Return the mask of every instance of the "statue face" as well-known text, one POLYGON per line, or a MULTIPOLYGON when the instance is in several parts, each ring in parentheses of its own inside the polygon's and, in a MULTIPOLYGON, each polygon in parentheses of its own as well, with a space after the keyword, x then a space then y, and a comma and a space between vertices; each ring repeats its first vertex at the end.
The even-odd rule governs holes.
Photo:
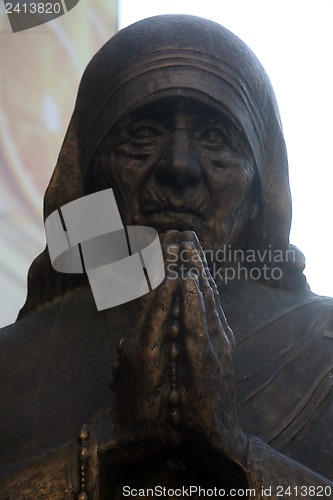
POLYGON ((242 133, 231 120, 217 110, 194 99, 184 98, 168 98, 140 107, 129 114, 112 128, 107 138, 100 147, 94 161, 94 190, 113 187, 124 225, 148 225, 157 229, 161 235, 169 229, 194 230, 205 248, 218 248, 225 244, 234 243, 240 236, 246 224, 254 215, 253 190, 254 168, 249 147, 242 133))

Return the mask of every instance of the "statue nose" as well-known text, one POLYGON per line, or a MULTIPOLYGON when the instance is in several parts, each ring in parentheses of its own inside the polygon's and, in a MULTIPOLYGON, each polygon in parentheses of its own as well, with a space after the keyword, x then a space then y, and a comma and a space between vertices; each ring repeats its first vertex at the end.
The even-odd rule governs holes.
POLYGON ((162 184, 167 184, 177 189, 181 189, 198 184, 201 178, 201 169, 197 159, 197 155, 193 139, 190 136, 185 130, 176 130, 172 135, 167 151, 158 162, 155 167, 155 175, 158 181, 162 184))

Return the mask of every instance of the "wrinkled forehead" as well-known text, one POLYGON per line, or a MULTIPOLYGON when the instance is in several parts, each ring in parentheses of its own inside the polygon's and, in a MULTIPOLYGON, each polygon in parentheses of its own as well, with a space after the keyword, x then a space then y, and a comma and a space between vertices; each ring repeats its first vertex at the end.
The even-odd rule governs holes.
MULTIPOLYGON (((232 85, 221 67, 217 73, 214 67, 205 60, 205 64, 194 63, 192 59, 184 56, 182 60, 177 59, 172 65, 165 64, 166 58, 155 62, 153 67, 143 63, 140 68, 132 68, 130 75, 126 75, 111 95, 106 91, 104 97, 100 96, 99 103, 95 108, 95 122, 89 132, 89 141, 92 145, 87 155, 88 162, 109 131, 124 117, 151 104, 165 101, 172 98, 177 98, 179 102, 190 99, 202 110, 211 110, 227 117, 242 134, 246 138, 258 168, 261 163, 261 157, 260 124, 255 121, 256 113, 251 108, 249 100, 242 95, 238 85, 232 85)), ((87 139, 82 143, 87 145, 87 139)))
POLYGON ((115 130, 127 125, 135 121, 151 118, 168 126, 172 129, 175 124, 175 119, 180 116, 187 116, 192 119, 193 127, 197 123, 218 124, 223 125, 230 126, 241 135, 244 136, 243 127, 235 118, 229 110, 219 103, 213 100, 207 95, 194 91, 188 91, 181 89, 174 89, 170 91, 162 91, 152 95, 148 95, 130 109, 125 111, 117 123, 110 128, 110 133, 115 130))

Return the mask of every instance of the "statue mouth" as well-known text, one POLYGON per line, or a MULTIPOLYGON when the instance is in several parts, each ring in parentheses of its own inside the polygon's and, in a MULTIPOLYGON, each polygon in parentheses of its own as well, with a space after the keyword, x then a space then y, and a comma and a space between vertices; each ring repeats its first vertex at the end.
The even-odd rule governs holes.
POLYGON ((145 209, 142 213, 146 216, 156 215, 157 216, 165 214, 173 214, 175 215, 195 217, 206 221, 206 218, 201 211, 188 207, 180 206, 166 205, 161 207, 155 208, 149 208, 145 209))
POLYGON ((192 230, 197 232, 203 229, 207 225, 206 217, 200 212, 191 208, 185 207, 166 206, 152 209, 148 209, 142 212, 145 218, 146 224, 155 228, 159 233, 163 233, 168 230, 172 229, 180 231, 192 230))
POLYGON ((209 201, 202 193, 197 193, 197 197, 188 199, 185 193, 165 193, 148 190, 144 192, 139 202, 140 212, 144 219, 146 224, 152 226, 160 233, 170 229, 182 231, 187 230, 193 230, 197 232, 205 231, 211 212, 209 201))

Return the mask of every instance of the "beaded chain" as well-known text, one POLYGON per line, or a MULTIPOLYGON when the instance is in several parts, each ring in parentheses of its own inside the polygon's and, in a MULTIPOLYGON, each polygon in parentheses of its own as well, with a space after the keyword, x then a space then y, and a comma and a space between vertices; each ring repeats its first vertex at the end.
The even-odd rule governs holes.
MULTIPOLYGON (((169 393, 168 401, 170 406, 170 419, 171 423, 175 430, 178 428, 180 421, 180 417, 178 409, 179 397, 177 389, 177 360, 179 352, 177 346, 177 340, 180 334, 179 327, 179 320, 180 310, 178 300, 174 305, 172 313, 174 320, 169 332, 169 337, 172 339, 169 357, 170 361, 170 382, 171 389, 169 393)), ((180 435, 175 431, 170 435, 174 445, 179 445, 180 435)))
POLYGON ((80 491, 77 496, 77 500, 90 500, 86 491, 86 482, 87 462, 89 458, 89 451, 86 445, 86 442, 89 436, 89 432, 86 425, 83 425, 79 433, 78 438, 80 442, 79 456, 80 468, 80 491))

